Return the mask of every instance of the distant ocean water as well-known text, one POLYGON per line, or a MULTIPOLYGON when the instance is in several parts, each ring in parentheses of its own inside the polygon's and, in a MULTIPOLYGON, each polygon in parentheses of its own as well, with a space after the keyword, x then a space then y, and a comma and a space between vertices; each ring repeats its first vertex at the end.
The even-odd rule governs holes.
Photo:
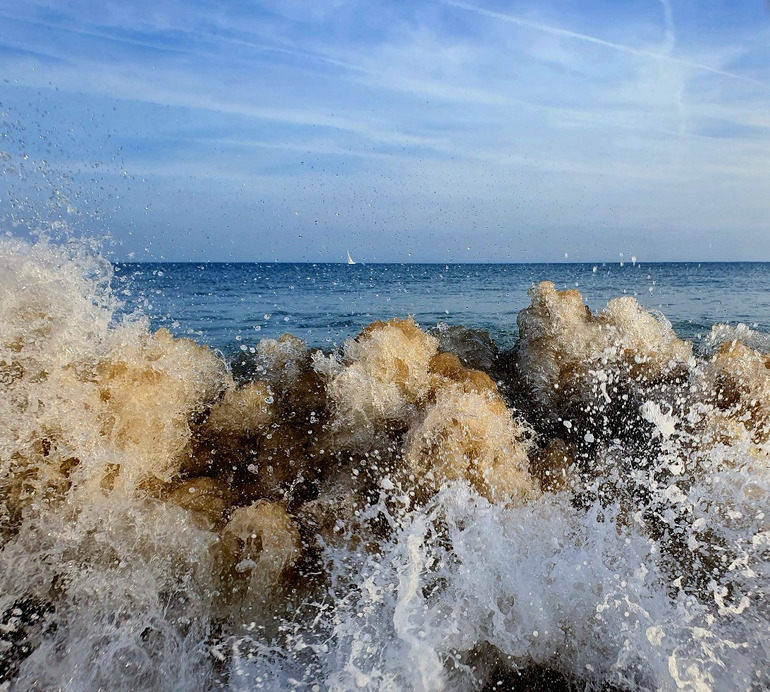
POLYGON ((407 264, 167 263, 117 264, 114 284, 127 312, 137 308, 150 317, 154 325, 224 350, 290 332, 315 347, 340 345, 372 321, 411 316, 426 329, 442 323, 486 330, 502 348, 512 346, 517 336, 516 315, 530 303, 526 292, 540 281, 551 280, 559 289, 576 288, 593 311, 601 310, 610 299, 631 294, 644 307, 662 312, 680 337, 697 341, 707 335, 714 323, 743 324, 755 330, 770 332, 770 263, 625 263, 539 264, 407 264))
POLYGON ((623 691, 764 692, 770 688, 770 321, 767 264, 481 265, 111 264, 87 243, 34 242, 0 236, 0 674, 0 689, 284 690, 623 691))

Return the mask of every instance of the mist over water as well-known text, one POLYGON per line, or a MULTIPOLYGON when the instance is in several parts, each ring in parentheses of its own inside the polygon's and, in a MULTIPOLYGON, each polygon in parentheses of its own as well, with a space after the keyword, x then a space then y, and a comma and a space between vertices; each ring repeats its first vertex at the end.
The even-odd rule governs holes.
POLYGON ((761 290, 764 265, 532 266, 112 265, 82 243, 33 242, 5 236, 0 248, 0 679, 7 689, 439 689, 764 690, 770 686, 769 643, 770 525, 768 517, 770 406, 767 306, 761 290))

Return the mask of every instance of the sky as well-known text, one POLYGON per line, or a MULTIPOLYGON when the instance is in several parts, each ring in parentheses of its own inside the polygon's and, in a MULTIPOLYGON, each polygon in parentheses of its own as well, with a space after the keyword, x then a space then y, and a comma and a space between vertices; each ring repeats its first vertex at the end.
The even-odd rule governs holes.
POLYGON ((362 262, 510 262, 759 260, 770 261, 770 6, 761 0, 583 0, 443 0, 354 0, 254 2, 191 0, 0 0, 0 213, 6 232, 23 233, 36 227, 71 228, 105 239, 115 259, 186 261, 344 261, 347 251, 362 262))

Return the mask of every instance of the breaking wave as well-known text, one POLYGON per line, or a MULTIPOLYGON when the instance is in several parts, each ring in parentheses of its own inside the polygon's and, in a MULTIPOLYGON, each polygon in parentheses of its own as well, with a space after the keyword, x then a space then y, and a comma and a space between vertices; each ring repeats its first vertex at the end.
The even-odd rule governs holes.
POLYGON ((542 283, 530 290, 531 305, 518 315, 519 342, 502 353, 482 334, 459 326, 426 332, 410 318, 373 323, 335 352, 312 350, 294 336, 266 340, 231 364, 210 348, 151 329, 142 315, 120 316, 109 263, 77 244, 32 243, 6 236, 0 240, 0 679, 8 689, 438 689, 759 690, 770 688, 770 518, 765 513, 770 482, 770 361, 765 334, 717 325, 701 354, 677 336, 664 316, 646 311, 629 295, 610 301, 602 312, 591 313, 578 292, 542 283))

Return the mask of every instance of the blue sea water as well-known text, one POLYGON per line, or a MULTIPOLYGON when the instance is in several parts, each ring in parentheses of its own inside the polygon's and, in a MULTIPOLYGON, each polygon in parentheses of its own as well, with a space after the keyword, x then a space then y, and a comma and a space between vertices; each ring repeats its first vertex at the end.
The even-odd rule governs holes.
POLYGON ((446 264, 364 264, 135 263, 116 265, 115 286, 124 303, 124 312, 139 310, 150 317, 154 327, 165 327, 178 336, 186 336, 227 352, 266 337, 274 338, 288 332, 305 340, 312 347, 330 347, 354 336, 370 322, 411 315, 426 330, 440 323, 487 330, 501 349, 512 346, 517 337, 517 313, 529 305, 528 290, 541 281, 550 280, 560 289, 577 288, 592 311, 600 311, 610 299, 626 294, 634 296, 645 308, 662 312, 680 337, 698 342, 709 333, 714 323, 744 324, 757 331, 770 332, 770 263, 446 264))

